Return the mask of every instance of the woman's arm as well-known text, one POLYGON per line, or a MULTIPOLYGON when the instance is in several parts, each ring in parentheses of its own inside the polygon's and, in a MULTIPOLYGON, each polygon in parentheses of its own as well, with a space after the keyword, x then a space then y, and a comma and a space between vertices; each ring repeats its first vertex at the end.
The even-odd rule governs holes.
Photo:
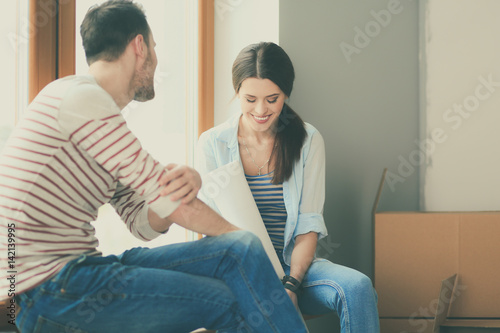
MULTIPOLYGON (((290 275, 291 276, 300 282, 302 282, 305 275, 314 257, 317 245, 318 235, 316 232, 309 232, 309 233, 300 235, 296 237, 294 249, 293 249, 291 258, 290 275)), ((287 289, 286 290, 288 294, 295 305, 298 309, 297 295, 293 292, 287 289)))
POLYGON ((294 249, 293 249, 291 258, 290 275, 296 279, 301 282, 303 279, 313 259, 316 250, 318 235, 316 232, 312 232, 300 235, 296 237, 294 249))
POLYGON ((293 236, 295 240, 299 235, 308 233, 313 231, 319 234, 319 239, 328 235, 323 216, 323 208, 325 200, 325 169, 326 165, 324 141, 320 133, 317 131, 313 133, 308 149, 305 153, 305 158, 303 170, 302 193, 301 191, 297 224, 294 231, 293 236))
MULTIPOLYGON (((317 245, 318 239, 327 235, 327 231, 323 218, 323 208, 325 196, 325 153, 323 137, 317 131, 313 134, 305 159, 303 175, 303 183, 297 225, 294 231, 294 239, 290 267, 290 275, 301 283, 314 257, 317 245)), ((296 295, 287 289, 292 300, 297 305, 296 295)))

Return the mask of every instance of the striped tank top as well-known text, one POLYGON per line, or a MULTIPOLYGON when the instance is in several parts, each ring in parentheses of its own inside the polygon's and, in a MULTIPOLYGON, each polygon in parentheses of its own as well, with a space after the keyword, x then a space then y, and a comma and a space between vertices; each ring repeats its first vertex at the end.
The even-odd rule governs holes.
POLYGON ((247 181, 259 211, 275 250, 283 250, 284 244, 284 233, 287 216, 287 214, 283 197, 283 184, 281 183, 277 185, 272 184, 272 172, 264 175, 253 176, 245 175, 247 181))

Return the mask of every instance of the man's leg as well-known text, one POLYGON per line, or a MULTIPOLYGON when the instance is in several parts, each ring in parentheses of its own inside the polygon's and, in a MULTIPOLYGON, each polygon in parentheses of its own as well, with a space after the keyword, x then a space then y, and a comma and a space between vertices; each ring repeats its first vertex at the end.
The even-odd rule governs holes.
MULTIPOLYGON (((258 238, 249 232, 238 231, 229 233, 216 237, 210 237, 194 242, 169 245, 162 247, 150 249, 144 249, 138 248, 125 252, 120 259, 123 264, 171 270, 218 279, 224 282, 235 296, 240 310, 247 324, 251 327, 253 332, 307 332, 304 323, 284 289, 258 238)), ((240 332, 248 332, 241 327, 240 332)))
POLYGON ((100 258, 84 257, 67 265, 59 275, 38 287, 18 297, 21 301, 21 311, 16 321, 22 332, 59 333, 78 333, 175 332, 189 332, 200 327, 232 327, 236 329, 242 320, 234 296, 227 286, 219 280, 185 273, 160 269, 135 267, 122 265, 115 256, 100 258))

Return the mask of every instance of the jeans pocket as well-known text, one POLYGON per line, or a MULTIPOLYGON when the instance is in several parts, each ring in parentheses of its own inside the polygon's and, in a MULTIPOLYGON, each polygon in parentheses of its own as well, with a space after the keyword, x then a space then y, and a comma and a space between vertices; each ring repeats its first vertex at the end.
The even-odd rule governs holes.
POLYGON ((38 318, 33 332, 36 333, 88 333, 76 327, 76 323, 71 322, 65 325, 55 322, 46 318, 40 315, 38 318))

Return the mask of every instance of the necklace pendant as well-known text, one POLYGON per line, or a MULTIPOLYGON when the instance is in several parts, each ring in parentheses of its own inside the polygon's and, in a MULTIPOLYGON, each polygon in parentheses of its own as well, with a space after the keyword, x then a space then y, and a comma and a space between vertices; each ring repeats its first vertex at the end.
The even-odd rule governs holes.
POLYGON ((269 158, 261 167, 259 167, 250 153, 244 139, 243 138, 242 143, 244 146, 246 151, 250 157, 253 163, 258 169, 258 174, 260 177, 262 168, 264 168, 269 162, 271 158, 271 155, 269 158))

